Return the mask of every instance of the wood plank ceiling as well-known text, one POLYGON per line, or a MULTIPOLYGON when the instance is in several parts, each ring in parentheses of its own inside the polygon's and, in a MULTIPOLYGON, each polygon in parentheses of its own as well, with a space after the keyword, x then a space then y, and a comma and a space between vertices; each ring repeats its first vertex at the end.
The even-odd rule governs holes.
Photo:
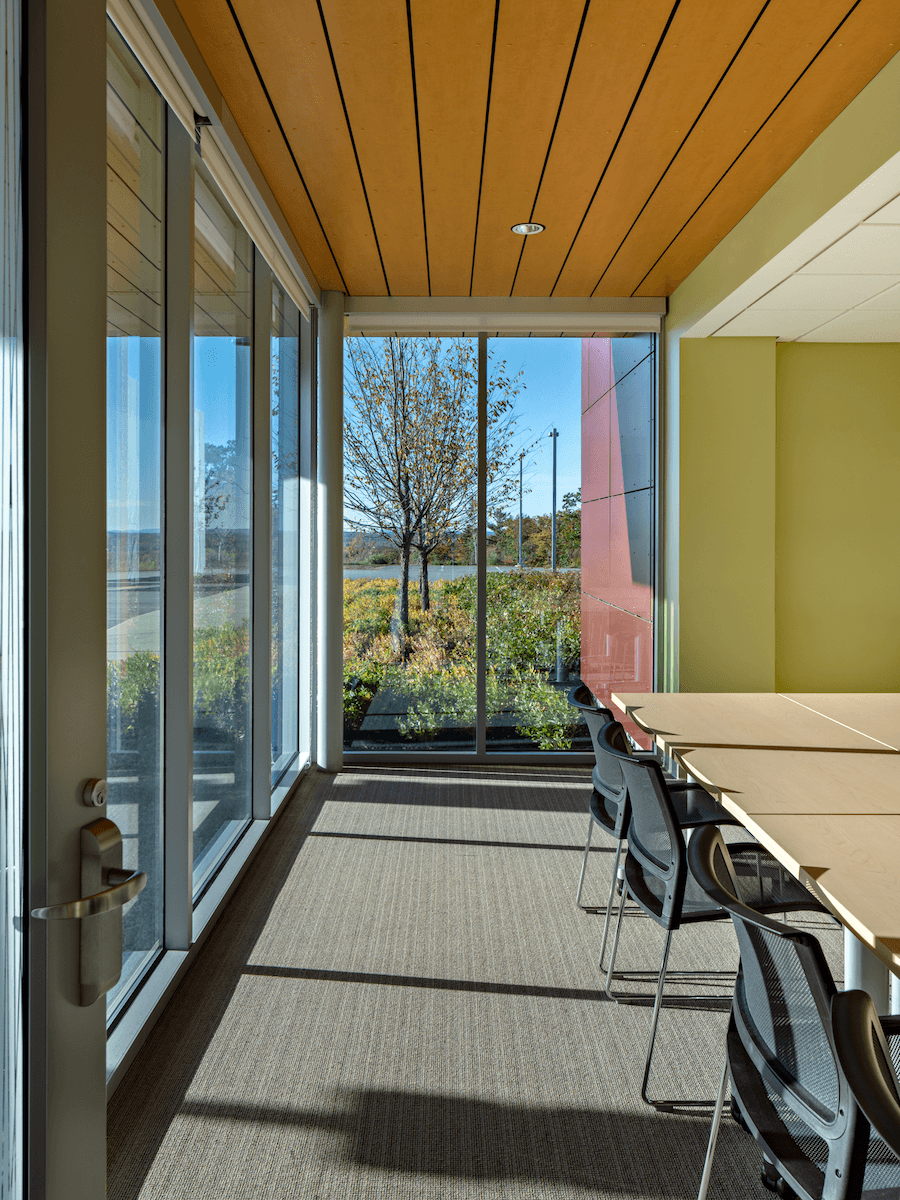
POLYGON ((900 48, 900 4, 891 0, 510 0, 175 0, 184 20, 323 287, 358 295, 627 297, 668 295, 900 48), (525 239, 509 231, 513 223, 531 220, 545 224, 546 232, 525 239))

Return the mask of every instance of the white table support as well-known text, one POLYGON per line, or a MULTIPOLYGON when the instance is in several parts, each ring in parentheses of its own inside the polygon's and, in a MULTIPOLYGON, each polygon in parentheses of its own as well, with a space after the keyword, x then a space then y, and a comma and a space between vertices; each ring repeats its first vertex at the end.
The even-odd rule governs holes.
POLYGON ((892 1001, 900 1000, 899 989, 892 985, 890 973, 882 961, 849 929, 844 926, 844 986, 845 990, 858 989, 866 991, 871 996, 877 1012, 883 1016, 893 1011, 892 1001))

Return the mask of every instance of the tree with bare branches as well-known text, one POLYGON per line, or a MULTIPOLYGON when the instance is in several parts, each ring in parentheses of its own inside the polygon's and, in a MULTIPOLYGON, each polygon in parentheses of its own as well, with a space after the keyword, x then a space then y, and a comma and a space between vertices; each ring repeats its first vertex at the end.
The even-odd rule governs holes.
MULTIPOLYGON (((399 549, 401 570, 392 635, 396 650, 404 647, 409 618, 409 573, 413 549, 418 550, 421 574, 420 591, 423 610, 429 608, 428 563, 435 548, 451 534, 472 523, 476 503, 478 464, 477 344, 466 338, 352 338, 347 341, 345 384, 345 506, 348 524, 355 529, 378 534, 399 549)), ((513 464, 518 461, 513 443, 516 429, 514 406, 520 376, 508 377, 504 361, 492 365, 487 398, 487 480, 490 502, 495 504, 513 488, 513 464)))

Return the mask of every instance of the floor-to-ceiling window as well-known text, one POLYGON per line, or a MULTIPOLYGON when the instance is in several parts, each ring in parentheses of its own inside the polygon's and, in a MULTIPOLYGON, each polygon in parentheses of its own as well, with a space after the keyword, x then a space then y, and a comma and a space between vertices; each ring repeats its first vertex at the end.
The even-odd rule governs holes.
POLYGON ((107 564, 108 814, 122 832, 125 866, 148 873, 147 888, 124 909, 125 954, 121 978, 106 1000, 111 1036, 108 1066, 115 1069, 144 1010, 130 1002, 149 981, 168 979, 224 894, 228 880, 259 839, 260 825, 281 802, 309 758, 310 694, 300 689, 310 670, 309 601, 313 463, 309 445, 314 411, 310 322, 297 305, 303 293, 284 258, 273 252, 291 286, 274 271, 246 227, 274 252, 278 250, 221 156, 208 162, 195 134, 184 128, 111 20, 108 24, 107 564), (254 527, 254 489, 272 519, 254 527))
POLYGON ((164 525, 162 507, 162 387, 164 307, 164 246, 165 106, 156 88, 112 25, 107 40, 107 726, 109 799, 107 813, 122 831, 124 866, 148 873, 146 889, 125 907, 124 918, 124 960, 120 982, 107 997, 110 1014, 163 944, 163 831, 161 666, 163 650, 164 525))
POLYGON ((253 296, 253 252, 252 243, 199 158, 195 160, 194 242, 193 421, 193 470, 194 788, 193 807, 195 895, 250 817, 251 735, 252 731, 250 690, 252 562, 252 416, 251 412, 253 296))
POLYGON ((478 442, 478 364, 475 338, 349 338, 345 344, 344 523, 344 746, 351 751, 430 749, 454 752, 476 748, 476 602, 478 442))
POLYGON ((18 1200, 23 1196, 24 1122, 24 1033, 23 1022, 24 908, 24 698, 24 403, 22 271, 22 128, 20 98, 20 14, 18 0, 4 0, 0 7, 0 51, 6 63, 0 97, 0 172, 3 176, 0 191, 0 494, 5 498, 0 510, 0 1198, 18 1200))
POLYGON ((586 730, 567 696, 584 681, 605 697, 612 681, 626 688, 652 670, 653 493, 655 364, 652 335, 613 337, 349 338, 345 349, 344 492, 344 747, 349 753, 502 754, 591 752, 586 730), (602 350, 610 361, 609 380, 600 392, 596 367, 602 350), (608 412, 605 442, 593 428, 601 412, 608 412), (608 617, 602 629, 595 608, 608 617))
POLYGON ((490 370, 510 379, 514 409, 519 418, 514 439, 507 438, 502 419, 488 411, 488 497, 486 597, 487 751, 492 752, 590 750, 586 731, 567 695, 580 681, 581 476, 580 379, 580 340, 572 338, 496 338, 488 340, 490 370))

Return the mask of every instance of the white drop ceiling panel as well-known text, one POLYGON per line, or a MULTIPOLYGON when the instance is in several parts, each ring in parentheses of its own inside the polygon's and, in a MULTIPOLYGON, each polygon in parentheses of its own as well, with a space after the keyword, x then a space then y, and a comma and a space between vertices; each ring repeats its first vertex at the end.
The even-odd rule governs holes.
POLYGON ((900 222, 900 152, 844 198, 698 322, 685 336, 769 336, 782 341, 851 342, 900 342, 900 222))
POLYGON ((801 274, 862 274, 881 275, 900 274, 900 227, 891 225, 869 225, 863 224, 852 230, 802 268, 801 274))
POLYGON ((842 310, 838 308, 827 310, 765 310, 752 308, 746 310, 719 330, 715 336, 758 337, 773 337, 789 340, 797 339, 803 334, 841 315, 842 310))
POLYGON ((895 284, 900 283, 900 276, 843 275, 808 275, 798 274, 792 276, 763 296, 751 306, 753 311, 770 310, 792 311, 796 309, 841 311, 867 300, 895 284))
POLYGON ((872 311, 895 312, 900 311, 900 287, 892 287, 860 305, 856 311, 872 311))
POLYGON ((891 201, 867 219, 866 224, 900 224, 900 196, 891 201))
POLYGON ((839 316, 826 324, 795 339, 802 342, 900 342, 900 312, 890 312, 855 309, 839 316))

